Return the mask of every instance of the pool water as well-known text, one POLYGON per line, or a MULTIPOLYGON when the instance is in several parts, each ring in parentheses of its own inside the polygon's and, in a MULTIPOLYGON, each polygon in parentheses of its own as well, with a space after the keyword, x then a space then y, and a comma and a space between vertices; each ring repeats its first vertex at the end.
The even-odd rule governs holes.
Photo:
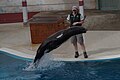
POLYGON ((120 80, 120 60, 119 58, 115 59, 108 60, 90 61, 82 61, 68 62, 63 62, 53 61, 49 63, 49 66, 34 70, 26 70, 26 69, 32 61, 25 59, 15 57, 8 55, 8 53, 0 51, 0 80, 120 80))

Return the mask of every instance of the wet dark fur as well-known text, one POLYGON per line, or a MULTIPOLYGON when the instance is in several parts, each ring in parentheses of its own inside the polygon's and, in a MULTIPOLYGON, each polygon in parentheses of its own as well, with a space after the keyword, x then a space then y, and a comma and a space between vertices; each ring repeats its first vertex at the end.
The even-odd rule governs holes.
POLYGON ((85 28, 81 27, 74 26, 76 27, 72 27, 67 29, 61 30, 57 32, 50 36, 43 42, 42 43, 38 49, 37 52, 36 57, 35 55, 34 63, 38 60, 40 60, 45 53, 48 53, 54 49, 58 48, 61 44, 68 40, 71 36, 76 35, 82 33, 86 33, 87 30, 85 28), (59 35, 60 35, 63 34, 61 37, 57 38, 59 35))

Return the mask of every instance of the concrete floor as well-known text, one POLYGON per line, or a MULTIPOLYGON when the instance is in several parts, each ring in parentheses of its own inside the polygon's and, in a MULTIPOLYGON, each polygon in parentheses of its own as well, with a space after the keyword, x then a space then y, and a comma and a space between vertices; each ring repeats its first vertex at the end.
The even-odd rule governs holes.
MULTIPOLYGON (((120 36, 120 31, 88 31, 85 35, 84 33, 85 43, 88 52, 89 58, 85 60, 91 59, 90 60, 98 59, 102 59, 111 58, 120 57, 120 36)), ((8 49, 14 50, 22 53, 29 54, 34 58, 36 51, 40 44, 31 44, 31 38, 30 31, 29 27, 23 27, 23 24, 21 23, 11 23, 9 24, 0 24, 0 50, 5 49, 5 48, 8 49)), ((51 52, 54 57, 55 60, 73 60, 84 60, 83 55, 76 59, 74 57, 74 49, 70 42, 70 40, 69 40, 55 50, 51 52)), ((82 53, 80 49, 78 50, 82 53)))

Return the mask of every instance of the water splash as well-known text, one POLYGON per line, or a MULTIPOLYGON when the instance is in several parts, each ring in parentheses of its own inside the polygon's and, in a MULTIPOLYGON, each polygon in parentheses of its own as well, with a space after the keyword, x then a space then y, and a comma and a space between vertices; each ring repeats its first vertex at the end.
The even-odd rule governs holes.
POLYGON ((48 70, 60 67, 65 65, 65 63, 64 62, 54 61, 53 60, 53 56, 50 54, 46 54, 38 61, 37 62, 37 68, 33 62, 28 64, 30 65, 23 70, 30 71, 36 71, 37 70, 44 71, 50 69, 48 70))

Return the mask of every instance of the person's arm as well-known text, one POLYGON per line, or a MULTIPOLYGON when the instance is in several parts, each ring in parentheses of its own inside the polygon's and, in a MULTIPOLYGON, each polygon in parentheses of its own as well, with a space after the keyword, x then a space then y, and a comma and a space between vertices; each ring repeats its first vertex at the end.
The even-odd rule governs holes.
POLYGON ((74 22, 73 25, 82 24, 85 22, 83 20, 79 22, 74 22))
POLYGON ((70 13, 67 17, 67 19, 65 23, 65 26, 68 26, 69 28, 70 24, 70 13))
POLYGON ((83 20, 79 22, 74 22, 73 25, 79 24, 83 24, 85 22, 83 20))
POLYGON ((84 16, 80 16, 80 17, 81 22, 80 20, 81 24, 83 24, 86 17, 86 15, 84 16))

